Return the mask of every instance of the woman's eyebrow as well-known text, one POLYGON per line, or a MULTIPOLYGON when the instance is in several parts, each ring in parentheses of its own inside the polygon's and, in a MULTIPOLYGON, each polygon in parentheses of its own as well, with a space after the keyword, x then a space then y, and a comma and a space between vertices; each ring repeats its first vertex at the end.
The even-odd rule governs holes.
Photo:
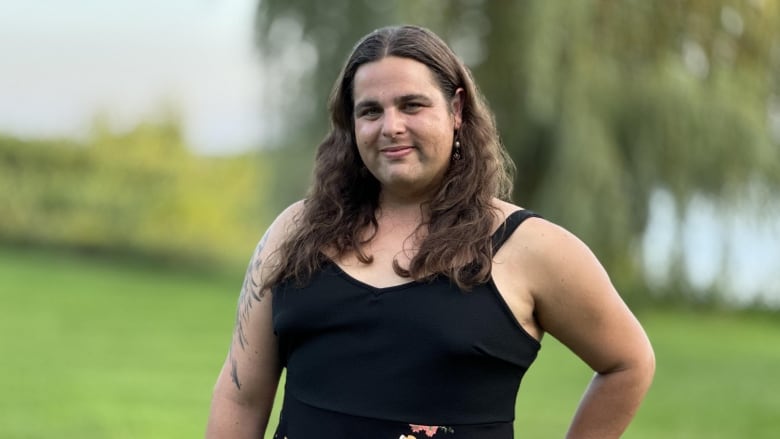
POLYGON ((356 112, 365 108, 373 107, 377 107, 379 106, 379 102, 377 100, 373 99, 368 99, 358 102, 355 103, 354 110, 356 112))
POLYGON ((430 102, 430 98, 426 95, 422 94, 408 94, 397 97, 394 101, 396 103, 402 103, 416 100, 421 101, 430 102))

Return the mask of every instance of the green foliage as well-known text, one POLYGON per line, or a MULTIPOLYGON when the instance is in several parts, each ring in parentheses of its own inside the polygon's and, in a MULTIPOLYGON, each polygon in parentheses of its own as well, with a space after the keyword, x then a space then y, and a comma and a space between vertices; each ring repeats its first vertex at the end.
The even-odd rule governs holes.
POLYGON ((402 22, 427 26, 444 37, 471 68, 495 112, 504 143, 518 166, 515 200, 573 231, 591 246, 630 301, 647 288, 638 250, 649 219, 650 197, 659 190, 671 194, 681 213, 693 197, 704 197, 726 208, 756 186, 763 188, 769 205, 780 184, 780 127, 769 125, 772 118, 780 120, 780 98, 780 5, 776 2, 693 1, 641 2, 630 0, 537 0, 521 2, 430 1, 424 2, 401 0, 379 7, 373 2, 336 0, 314 7, 304 0, 263 0, 257 12, 258 44, 273 80, 269 85, 270 102, 282 111, 281 123, 295 136, 280 136, 281 147, 312 150, 327 129, 326 101, 332 82, 356 39, 378 27, 402 22))
POLYGON ((226 158, 200 157, 193 155, 182 141, 176 122, 143 123, 126 133, 113 133, 104 121, 97 120, 90 139, 82 143, 67 141, 27 141, 6 137, 0 137, 0 233, 1 241, 51 246, 71 247, 102 252, 143 255, 175 263, 186 262, 205 266, 246 260, 267 222, 262 210, 268 169, 255 154, 226 158))
MULTIPOLYGON (((203 437, 211 392, 228 347, 242 270, 218 276, 201 272, 167 271, 145 265, 118 265, 104 259, 75 257, 66 252, 46 252, 0 247, 0 349, 0 390, 0 438, 39 438, 118 439, 122 438, 167 439, 203 437)), ((646 310, 638 315, 655 346, 658 366, 654 385, 624 438, 631 439, 658 438, 715 439, 738 438, 769 439, 777 436, 780 395, 775 384, 780 362, 780 321, 774 313, 700 313, 688 311, 646 310)), ((545 337, 540 355, 521 385, 517 406, 516 437, 543 438, 563 436, 591 374, 585 365, 557 341, 545 337)), ((275 426, 282 395, 280 390, 271 424, 275 426)))

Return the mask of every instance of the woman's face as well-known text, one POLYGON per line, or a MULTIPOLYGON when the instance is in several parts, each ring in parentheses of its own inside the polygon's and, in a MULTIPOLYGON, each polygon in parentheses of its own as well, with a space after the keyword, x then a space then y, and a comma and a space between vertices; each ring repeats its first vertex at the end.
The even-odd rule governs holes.
POLYGON ((383 196, 392 196, 411 199, 428 197, 436 190, 449 165, 452 152, 454 133, 461 123, 462 89, 458 90, 452 99, 445 98, 429 68, 420 62, 407 58, 390 56, 377 61, 365 64, 358 68, 353 81, 355 136, 359 153, 364 164, 381 184, 383 196))

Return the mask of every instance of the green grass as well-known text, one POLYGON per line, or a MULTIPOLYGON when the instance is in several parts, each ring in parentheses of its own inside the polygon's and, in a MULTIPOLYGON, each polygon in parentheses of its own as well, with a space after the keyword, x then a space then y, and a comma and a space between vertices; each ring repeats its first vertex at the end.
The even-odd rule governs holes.
MULTIPOLYGON (((760 313, 699 313, 691 311, 656 311, 638 315, 654 344, 657 366, 654 383, 638 414, 624 437, 633 439, 748 438, 777 438, 780 425, 780 316, 760 313)), ((591 375, 590 371, 562 345, 553 339, 545 339, 540 356, 527 375, 521 389, 518 401, 516 433, 518 437, 546 438, 563 437, 570 419, 591 375)))
MULTIPOLYGON (((202 438, 212 386, 225 354, 233 323, 234 307, 243 268, 238 266, 234 274, 221 276, 158 269, 136 263, 124 264, 58 253, 0 248, 0 425, 0 438, 202 438)), ((678 311, 652 311, 639 315, 654 342, 658 363, 655 384, 625 438, 775 438, 780 427, 780 320, 773 314, 721 314, 678 311)), ((518 405, 517 438, 550 438, 562 436, 591 374, 566 348, 547 337, 539 358, 522 384, 518 405)))
POLYGON ((0 438, 201 438, 207 413, 209 395, 229 341, 235 299, 240 280, 185 273, 172 273, 141 266, 127 267, 92 259, 81 259, 65 255, 15 250, 0 250, 0 353, 0 438))

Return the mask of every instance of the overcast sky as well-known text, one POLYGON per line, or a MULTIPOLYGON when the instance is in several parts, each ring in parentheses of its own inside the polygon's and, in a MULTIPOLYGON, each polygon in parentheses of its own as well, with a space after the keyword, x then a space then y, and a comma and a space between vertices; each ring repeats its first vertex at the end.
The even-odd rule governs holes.
POLYGON ((187 139, 196 150, 213 153, 229 152, 257 144, 262 128, 259 87, 261 80, 251 37, 256 0, 19 0, 2 2, 0 6, 0 132, 37 137, 84 135, 94 114, 99 111, 107 111, 118 128, 128 127, 140 120, 152 117, 167 103, 174 103, 182 111, 187 139))

